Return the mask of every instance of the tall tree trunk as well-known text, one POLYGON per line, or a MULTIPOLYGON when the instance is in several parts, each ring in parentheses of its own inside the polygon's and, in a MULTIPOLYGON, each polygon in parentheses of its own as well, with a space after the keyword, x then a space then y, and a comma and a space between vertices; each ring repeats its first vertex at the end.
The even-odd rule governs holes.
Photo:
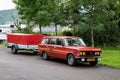
POLYGON ((94 9, 93 5, 94 7, 94 3, 92 1, 91 7, 92 5, 91 10, 91 14, 90 12, 91 16, 91 20, 90 24, 91 30, 91 42, 93 48, 94 46, 94 28, 93 17, 94 13, 93 15, 94 9))
POLYGON ((21 31, 23 29, 19 26, 21 26, 20 21, 18 19, 14 21, 14 25, 18 28, 17 29, 21 31))
POLYGON ((75 26, 73 24, 73 36, 75 36, 75 26))
POLYGON ((57 25, 55 23, 55 31, 57 37, 57 25))
POLYGON ((40 23, 39 26, 40 34, 42 34, 42 31, 40 23))
POLYGON ((29 34, 31 31, 30 32, 31 28, 30 23, 31 22, 27 21, 28 31, 29 34))
POLYGON ((92 47, 94 47, 94 30, 92 25, 91 27, 91 39, 92 47))

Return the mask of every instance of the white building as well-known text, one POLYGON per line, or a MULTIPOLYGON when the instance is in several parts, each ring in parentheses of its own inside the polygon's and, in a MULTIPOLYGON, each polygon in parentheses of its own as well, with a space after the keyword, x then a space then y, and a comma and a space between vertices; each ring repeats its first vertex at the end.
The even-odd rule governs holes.
POLYGON ((5 40, 7 40, 7 34, 12 32, 13 30, 17 30, 16 29, 14 25, 0 25, 0 41, 5 40))

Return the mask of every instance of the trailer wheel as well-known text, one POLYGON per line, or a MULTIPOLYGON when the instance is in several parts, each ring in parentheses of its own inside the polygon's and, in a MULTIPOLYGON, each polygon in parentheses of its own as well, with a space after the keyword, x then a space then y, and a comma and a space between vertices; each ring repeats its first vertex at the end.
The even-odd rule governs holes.
POLYGON ((33 54, 36 55, 38 54, 38 51, 33 51, 33 54))
POLYGON ((17 50, 18 51, 16 47, 14 46, 12 46, 11 51, 13 54, 17 54, 17 50))

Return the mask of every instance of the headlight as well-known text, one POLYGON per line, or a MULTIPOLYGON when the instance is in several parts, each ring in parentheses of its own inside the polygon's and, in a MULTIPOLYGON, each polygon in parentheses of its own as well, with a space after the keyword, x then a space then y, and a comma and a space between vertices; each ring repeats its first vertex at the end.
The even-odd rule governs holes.
POLYGON ((82 52, 80 52, 80 55, 82 55, 82 52))
POLYGON ((79 56, 82 56, 87 55, 85 54, 87 53, 83 52, 78 53, 81 55, 79 56))
POLYGON ((83 55, 86 55, 85 51, 84 53, 83 51, 83 55))
POLYGON ((100 52, 95 52, 95 55, 100 55, 100 52))

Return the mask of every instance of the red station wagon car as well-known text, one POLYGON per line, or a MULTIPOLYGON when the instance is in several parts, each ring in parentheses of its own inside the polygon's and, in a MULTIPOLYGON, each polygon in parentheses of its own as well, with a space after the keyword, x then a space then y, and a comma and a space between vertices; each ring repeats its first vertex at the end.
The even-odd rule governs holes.
POLYGON ((95 66, 100 59, 101 50, 100 48, 88 47, 86 46, 84 42, 80 37, 66 36, 46 36, 46 38, 45 36, 39 45, 38 48, 42 58, 45 60, 46 60, 50 57, 58 58, 60 59, 67 60, 68 64, 72 66, 78 63, 79 62, 86 62, 90 63, 91 66, 95 66))

